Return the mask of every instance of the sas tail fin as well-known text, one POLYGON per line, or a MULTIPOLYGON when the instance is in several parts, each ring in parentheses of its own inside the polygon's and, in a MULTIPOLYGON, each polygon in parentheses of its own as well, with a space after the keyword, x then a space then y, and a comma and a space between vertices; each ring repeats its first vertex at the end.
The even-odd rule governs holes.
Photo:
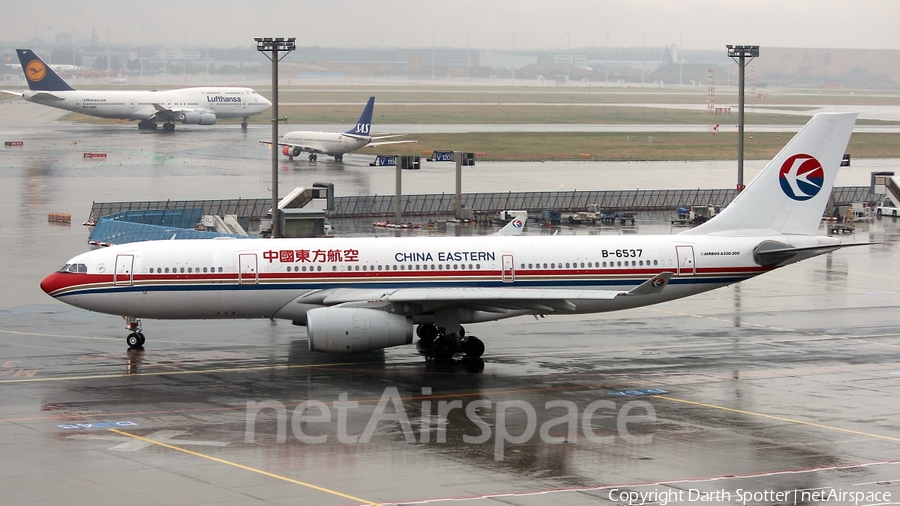
POLYGON ((856 120, 856 113, 818 113, 807 124, 778 154, 765 168, 721 213, 702 225, 681 233, 687 235, 715 234, 736 236, 784 234, 815 235, 827 203, 831 195, 838 170, 856 120))
POLYGON ((70 86, 39 57, 31 49, 16 49, 17 53, 27 81, 31 91, 73 91, 74 89, 70 86))
POLYGON ((369 137, 371 136, 371 124, 374 106, 375 97, 370 97, 355 127, 345 133, 349 135, 369 137))

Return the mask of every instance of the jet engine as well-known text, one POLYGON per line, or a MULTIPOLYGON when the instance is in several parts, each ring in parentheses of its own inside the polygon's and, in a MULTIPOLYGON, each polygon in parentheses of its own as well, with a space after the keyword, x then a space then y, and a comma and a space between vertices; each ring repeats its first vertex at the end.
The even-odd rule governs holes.
POLYGON ((355 308, 328 307, 311 310, 306 313, 309 347, 311 351, 330 352, 358 352, 374 350, 412 343, 413 335, 413 324, 411 319, 404 316, 371 309, 355 308))
POLYGON ((291 156, 291 150, 290 146, 283 146, 282 153, 286 156, 291 156))
POLYGON ((186 124, 214 125, 217 119, 215 114, 211 113, 184 112, 179 114, 176 120, 186 124))
POLYGON ((292 148, 289 146, 283 146, 282 153, 286 156, 291 156, 295 157, 299 156, 303 152, 301 148, 296 147, 292 148))

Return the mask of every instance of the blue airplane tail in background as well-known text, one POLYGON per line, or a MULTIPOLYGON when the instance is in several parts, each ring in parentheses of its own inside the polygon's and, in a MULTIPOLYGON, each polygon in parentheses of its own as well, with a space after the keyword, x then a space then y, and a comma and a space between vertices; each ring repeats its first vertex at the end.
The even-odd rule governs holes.
POLYGON ((30 49, 16 49, 17 53, 31 91, 74 91, 74 89, 70 86, 30 49))
POLYGON ((354 128, 344 133, 356 136, 371 136, 371 124, 373 112, 375 97, 370 97, 358 122, 354 128))

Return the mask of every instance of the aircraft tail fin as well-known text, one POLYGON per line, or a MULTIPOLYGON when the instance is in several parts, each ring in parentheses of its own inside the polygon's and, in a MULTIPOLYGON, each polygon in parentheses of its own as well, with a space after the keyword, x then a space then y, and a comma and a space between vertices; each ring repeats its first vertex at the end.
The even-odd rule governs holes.
POLYGON ((515 214, 514 218, 501 229, 492 235, 505 236, 514 236, 521 235, 528 217, 526 212, 515 214))
POLYGON ((370 97, 356 125, 353 129, 347 131, 346 134, 354 136, 359 136, 370 137, 371 133, 371 125, 374 106, 375 97, 370 97))
POLYGON ((718 216, 695 228, 681 233, 687 235, 715 234, 720 235, 761 235, 782 234, 815 235, 827 203, 832 193, 837 173, 856 120, 856 113, 820 113, 815 115, 738 196, 718 216))
POLYGON ((16 49, 17 53, 27 81, 31 91, 73 91, 74 89, 70 86, 48 65, 30 49, 16 49))

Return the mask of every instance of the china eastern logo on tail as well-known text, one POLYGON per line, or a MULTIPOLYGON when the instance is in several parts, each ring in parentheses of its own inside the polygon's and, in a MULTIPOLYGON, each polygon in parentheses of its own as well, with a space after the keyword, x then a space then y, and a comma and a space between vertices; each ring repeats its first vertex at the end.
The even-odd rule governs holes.
POLYGON ((32 81, 41 81, 45 77, 46 73, 46 68, 44 64, 39 60, 33 60, 27 64, 25 68, 25 74, 28 79, 32 81))
POLYGON ((782 165, 779 175, 780 184, 785 194, 790 198, 797 201, 809 200, 817 195, 821 189, 824 181, 824 171, 820 162, 812 156, 807 154, 797 154, 788 158, 782 165))

